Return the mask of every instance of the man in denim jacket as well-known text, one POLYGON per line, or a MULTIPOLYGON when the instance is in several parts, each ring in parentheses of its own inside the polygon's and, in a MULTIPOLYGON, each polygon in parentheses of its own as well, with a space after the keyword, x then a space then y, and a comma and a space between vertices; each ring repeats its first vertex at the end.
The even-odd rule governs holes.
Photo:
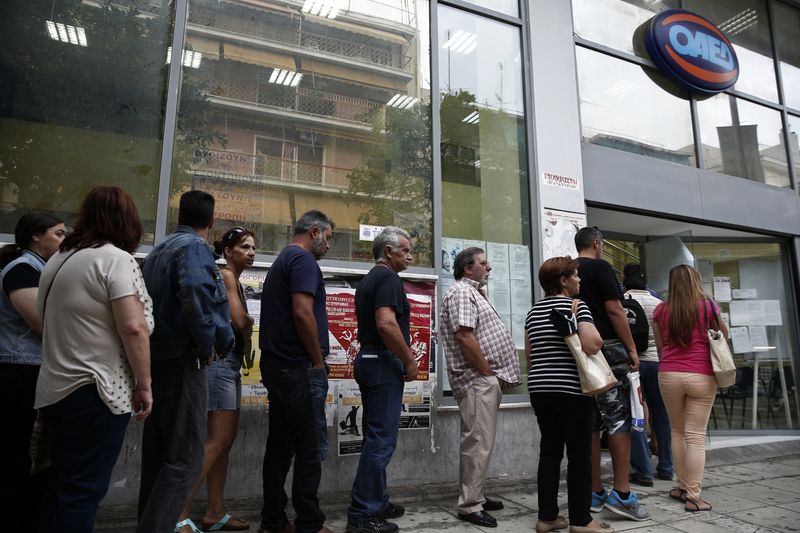
MULTIPOLYGON (((150 340, 151 353, 154 407, 144 426, 142 468, 139 502, 137 533, 171 533, 176 527, 176 522, 202 466, 207 418, 207 387, 205 367, 216 356, 224 357, 232 350, 234 343, 227 293, 210 248, 205 240, 213 223, 214 198, 204 191, 194 190, 183 194, 180 200, 178 228, 154 249, 141 265, 147 289, 153 301, 155 328, 150 340)), ((188 532, 190 525, 180 529, 181 533, 188 532)))

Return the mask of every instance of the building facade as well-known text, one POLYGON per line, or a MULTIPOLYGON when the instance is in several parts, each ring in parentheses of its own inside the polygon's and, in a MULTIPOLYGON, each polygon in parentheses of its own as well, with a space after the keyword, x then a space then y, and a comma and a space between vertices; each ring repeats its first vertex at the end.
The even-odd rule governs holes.
MULTIPOLYGON (((619 272, 629 262, 644 263, 652 289, 666 292, 666 274, 677 263, 694 264, 726 314, 740 371, 735 388, 719 392, 711 432, 792 433, 800 423, 796 388, 799 366, 800 176, 800 2, 793 0, 475 0, 119 0, 108 4, 79 0, 13 0, 0 7, 0 241, 11 242, 16 219, 27 209, 48 209, 73 222, 82 198, 93 184, 119 185, 135 197, 146 231, 140 252, 144 255, 176 225, 179 193, 196 187, 213 193, 218 203, 212 239, 236 224, 255 232, 259 265, 265 269, 290 238, 295 219, 311 207, 323 210, 336 221, 336 242, 322 263, 327 278, 353 280, 368 270, 370 245, 365 228, 397 224, 412 234, 415 261, 408 277, 435 282, 439 296, 452 281, 451 261, 461 247, 482 245, 495 268, 488 293, 521 348, 523 316, 540 293, 535 281, 539 263, 553 255, 576 254, 568 244, 576 226, 598 225, 610 244, 607 258, 619 272), (683 9, 705 17, 730 39, 739 61, 739 77, 734 87, 712 96, 692 96, 661 73, 641 45, 639 27, 666 9, 683 9)), ((431 430, 404 433, 390 473, 397 485, 457 480, 458 419, 439 352, 433 372, 431 430)), ((514 479, 535 476, 537 432, 524 387, 506 391, 492 475, 514 479)), ((261 460, 266 434, 266 410, 246 407, 231 467, 231 497, 251 497, 260 494, 260 477, 249 475, 261 460)), ((117 478, 109 501, 129 505, 136 497, 138 427, 133 426, 117 478)), ((347 490, 357 463, 352 457, 330 457, 322 489, 347 490)))

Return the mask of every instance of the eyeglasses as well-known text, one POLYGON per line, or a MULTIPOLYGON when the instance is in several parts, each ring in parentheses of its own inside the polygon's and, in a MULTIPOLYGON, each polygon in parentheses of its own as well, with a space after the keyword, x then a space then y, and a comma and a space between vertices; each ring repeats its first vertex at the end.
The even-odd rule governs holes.
POLYGON ((237 226, 232 228, 226 232, 226 237, 222 240, 228 245, 235 244, 238 240, 238 236, 242 233, 249 233, 248 230, 240 226, 237 226))

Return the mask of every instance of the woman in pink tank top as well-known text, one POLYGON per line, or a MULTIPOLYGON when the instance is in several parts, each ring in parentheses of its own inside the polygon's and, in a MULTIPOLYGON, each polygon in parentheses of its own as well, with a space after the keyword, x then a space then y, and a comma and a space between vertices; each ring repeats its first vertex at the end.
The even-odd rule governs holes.
MULTIPOLYGON (((716 395, 717 387, 711 363, 707 333, 709 326, 708 317, 713 315, 711 305, 719 312, 718 306, 703 292, 700 273, 691 266, 679 265, 670 270, 668 299, 657 307, 653 314, 653 329, 660 360, 659 375, 659 385, 672 428, 672 450, 678 485, 669 492, 670 497, 682 501, 686 512, 706 511, 711 509, 711 505, 700 499, 705 458, 705 442, 707 425, 716 395)), ((727 337, 728 331, 724 323, 714 324, 727 337)))

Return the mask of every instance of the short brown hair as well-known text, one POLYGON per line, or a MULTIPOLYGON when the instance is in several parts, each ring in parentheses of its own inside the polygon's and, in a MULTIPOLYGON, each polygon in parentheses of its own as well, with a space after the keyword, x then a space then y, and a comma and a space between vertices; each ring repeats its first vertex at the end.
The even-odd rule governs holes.
POLYGON ((544 290, 546 296, 558 295, 561 291, 560 278, 563 276, 569 276, 577 271, 579 264, 577 260, 573 259, 569 256, 551 258, 543 262, 538 273, 538 278, 541 286, 544 290))
POLYGON ((96 248, 109 243, 132 254, 136 250, 142 237, 143 229, 136 205, 131 196, 120 188, 115 186, 95 186, 86 196, 83 201, 72 233, 65 238, 60 247, 63 252, 73 249, 96 248))

